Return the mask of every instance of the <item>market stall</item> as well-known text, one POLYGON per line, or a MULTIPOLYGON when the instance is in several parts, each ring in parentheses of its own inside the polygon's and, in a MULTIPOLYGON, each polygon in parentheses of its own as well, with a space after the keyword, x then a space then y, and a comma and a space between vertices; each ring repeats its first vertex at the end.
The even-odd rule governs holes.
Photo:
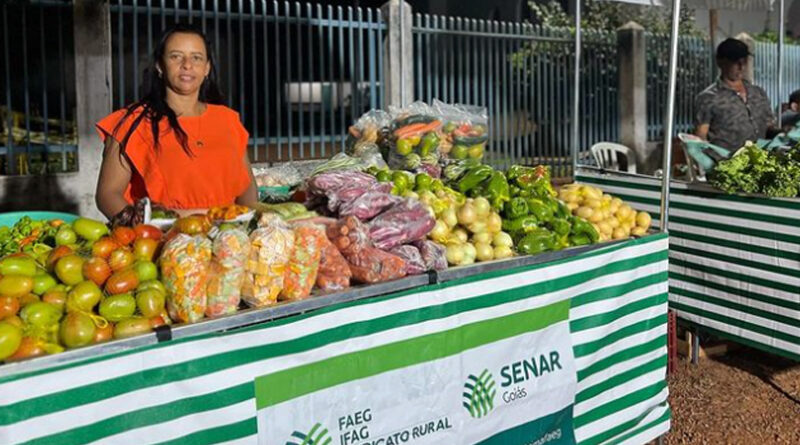
MULTIPOLYGON (((797 330, 800 315, 798 303, 798 270, 800 266, 800 203, 795 199, 770 198, 765 196, 729 195, 706 184, 692 184, 676 181, 671 184, 670 216, 670 305, 682 319, 710 333, 796 360, 800 359, 800 335, 797 330)), ((640 208, 655 213, 659 211, 660 179, 582 168, 576 178, 578 182, 592 184, 631 202, 640 208)))

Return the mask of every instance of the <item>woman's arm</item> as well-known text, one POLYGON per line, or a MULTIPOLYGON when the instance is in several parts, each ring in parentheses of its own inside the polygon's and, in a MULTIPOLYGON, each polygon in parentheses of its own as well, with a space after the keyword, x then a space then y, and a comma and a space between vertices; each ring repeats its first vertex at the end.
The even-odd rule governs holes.
POLYGON ((248 187, 241 195, 236 198, 236 204, 248 206, 254 204, 258 202, 258 193, 255 180, 249 160, 248 154, 245 153, 243 161, 246 167, 250 179, 250 183, 248 187))
POLYGON ((131 180, 131 168, 127 159, 121 155, 121 151, 119 143, 111 137, 107 137, 96 192, 96 203, 99 209, 109 220, 129 204, 124 198, 124 194, 131 180))

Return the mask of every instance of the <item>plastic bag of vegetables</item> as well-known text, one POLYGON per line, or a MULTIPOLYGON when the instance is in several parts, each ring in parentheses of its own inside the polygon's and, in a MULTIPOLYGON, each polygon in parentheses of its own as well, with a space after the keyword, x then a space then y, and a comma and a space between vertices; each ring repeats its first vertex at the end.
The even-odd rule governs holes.
POLYGON ((353 279, 359 282, 368 284, 388 281, 406 276, 406 261, 395 255, 373 247, 368 247, 359 251, 355 254, 347 256, 353 279))
POLYGON ((432 107, 443 122, 440 145, 441 151, 445 157, 458 161, 475 161, 479 162, 483 159, 486 146, 489 138, 488 129, 488 112, 486 108, 460 104, 447 104, 435 99, 432 107))
POLYGON ((166 243, 161 255, 160 260, 162 278, 167 292, 167 307, 172 320, 191 323, 201 320, 204 316, 207 304, 207 287, 209 275, 209 269, 212 257, 212 242, 203 235, 190 236, 185 234, 178 234, 166 243))
POLYGON ((412 245, 418 249, 425 266, 425 270, 434 270, 439 271, 444 270, 448 267, 445 247, 431 240, 419 240, 412 243, 412 245))
POLYGON ((323 248, 327 240, 324 229, 319 225, 304 223, 297 223, 293 227, 295 242, 293 252, 285 270, 284 279, 284 286, 280 293, 280 300, 297 300, 307 298, 316 282, 323 248))
POLYGON ((401 245, 403 246, 398 246, 390 250, 390 253, 395 255, 401 258, 405 261, 406 265, 405 271, 406 275, 415 275, 420 274, 428 270, 428 268, 425 263, 418 248, 412 245, 401 245))
POLYGON ((250 249, 242 291, 242 298, 250 307, 263 307, 277 302, 278 296, 284 287, 284 275, 293 251, 295 242, 294 232, 278 215, 268 214, 263 216, 260 222, 263 226, 250 233, 250 249))
POLYGON ((316 282, 317 286, 323 291, 328 292, 339 291, 348 288, 350 285, 351 272, 348 263, 333 243, 332 244, 326 235, 323 242, 324 246, 322 250, 320 262, 316 282))
POLYGON ((365 153, 373 152, 380 154, 379 145, 388 133, 388 127, 391 121, 391 116, 386 112, 382 110, 370 110, 359 118, 348 130, 348 135, 346 143, 345 153, 351 156, 360 157, 365 153))
POLYGON ((390 111, 394 118, 390 128, 391 132, 388 139, 384 143, 387 160, 390 168, 397 170, 404 170, 427 173, 432 177, 437 178, 441 175, 438 166, 440 155, 439 147, 441 139, 440 131, 442 124, 434 109, 422 102, 415 102, 405 108, 399 109, 390 107, 390 111))
POLYGON ((372 245, 369 236, 368 228, 357 218, 353 216, 347 216, 334 223, 327 226, 327 236, 329 239, 345 258, 356 254, 362 250, 372 245))
POLYGON ((214 240, 212 249, 213 255, 210 271, 210 276, 207 291, 207 301, 206 316, 213 317, 235 313, 241 300, 241 288, 244 280, 245 268, 250 248, 250 242, 247 234, 243 229, 234 228, 221 231, 214 240))
POLYGON ((370 237, 375 247, 386 250, 403 244, 422 239, 428 234, 435 225, 435 221, 426 207, 419 201, 407 198, 403 202, 392 207, 372 220, 369 225, 369 231, 370 237))

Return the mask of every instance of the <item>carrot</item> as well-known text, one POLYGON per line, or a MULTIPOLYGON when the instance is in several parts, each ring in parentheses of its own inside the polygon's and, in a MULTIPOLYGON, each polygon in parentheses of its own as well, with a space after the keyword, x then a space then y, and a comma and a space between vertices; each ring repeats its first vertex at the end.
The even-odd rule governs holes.
POLYGON ((399 139, 407 138, 426 133, 438 129, 441 125, 441 121, 437 120, 429 123, 414 124, 403 127, 395 131, 395 136, 399 139))
POLYGON ((426 126, 428 124, 420 123, 412 124, 400 128, 395 130, 394 134, 398 139, 402 139, 406 137, 406 134, 412 133, 426 126))

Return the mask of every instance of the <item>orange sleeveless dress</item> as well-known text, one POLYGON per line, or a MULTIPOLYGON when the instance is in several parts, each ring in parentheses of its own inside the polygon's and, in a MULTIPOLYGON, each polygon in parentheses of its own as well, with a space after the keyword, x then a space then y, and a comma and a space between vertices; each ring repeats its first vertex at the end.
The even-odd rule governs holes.
MULTIPOLYGON (((129 204, 148 196, 153 201, 172 209, 203 209, 231 204, 250 186, 251 178, 244 161, 249 135, 240 122, 238 113, 224 106, 208 104, 203 115, 177 118, 187 136, 191 154, 186 153, 169 127, 166 118, 160 123, 159 148, 154 147, 151 123, 147 118, 143 119, 128 139, 124 151, 132 168, 132 177, 124 195, 129 204)), ((121 108, 95 124, 103 143, 109 136, 122 143, 141 110, 135 110, 117 130, 117 125, 127 111, 121 108)))

